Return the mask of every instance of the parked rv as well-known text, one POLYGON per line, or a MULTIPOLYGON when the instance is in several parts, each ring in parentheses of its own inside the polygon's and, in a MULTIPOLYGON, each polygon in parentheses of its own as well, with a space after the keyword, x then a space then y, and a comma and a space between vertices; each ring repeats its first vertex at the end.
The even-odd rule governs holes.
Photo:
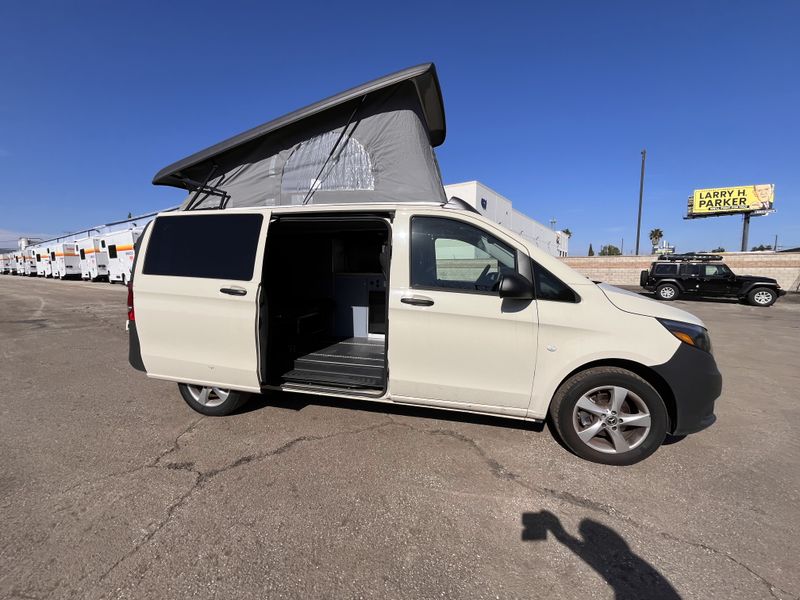
POLYGON ((49 246, 41 247, 42 252, 41 255, 43 267, 44 277, 49 278, 53 277, 53 258, 54 253, 51 253, 51 250, 49 246))
POLYGON ((10 274, 10 261, 9 254, 5 253, 0 255, 0 273, 5 274, 10 274))
POLYGON ((583 459, 624 466, 644 459, 659 447, 667 434, 684 435, 711 426, 721 383, 706 328, 698 318, 682 310, 603 284, 596 284, 511 231, 494 223, 458 199, 446 200, 432 149, 445 138, 444 112, 434 65, 423 65, 379 79, 266 124, 167 167, 157 174, 153 183, 194 190, 180 211, 160 214, 142 235, 127 296, 131 364, 151 377, 177 382, 182 399, 203 415, 227 415, 242 405, 251 393, 278 390, 480 413, 533 421, 550 420, 566 446, 583 459), (230 177, 247 163, 248 178, 230 177))
POLYGON ((81 278, 85 280, 96 281, 103 279, 108 280, 108 254, 105 250, 101 248, 101 240, 99 236, 92 236, 77 240, 76 244, 79 255, 81 271, 81 278))
POLYGON ((36 276, 36 264, 34 248, 29 246, 23 250, 24 270, 24 274, 27 276, 36 276))
POLYGON ((11 274, 16 275, 20 274, 21 268, 21 261, 19 258, 19 252, 13 252, 10 254, 11 268, 11 274))
POLYGON ((81 275, 80 259, 74 242, 67 243, 56 243, 50 247, 50 256, 52 268, 52 277, 62 279, 79 279, 81 275))
POLYGON ((131 279, 131 269, 135 255, 134 247, 141 234, 142 229, 137 227, 125 230, 108 233, 102 236, 100 242, 102 251, 107 252, 108 260, 108 278, 111 283, 117 282, 126 283, 131 279))
POLYGON ((39 277, 47 277, 49 269, 49 254, 46 247, 42 246, 34 246, 34 253, 36 264, 36 275, 39 277))

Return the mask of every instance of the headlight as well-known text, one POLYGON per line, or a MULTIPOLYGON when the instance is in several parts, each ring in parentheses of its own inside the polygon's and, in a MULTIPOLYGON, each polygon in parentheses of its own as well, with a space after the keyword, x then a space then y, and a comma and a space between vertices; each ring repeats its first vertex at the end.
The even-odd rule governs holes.
POLYGON ((706 329, 700 326, 684 322, 676 321, 665 319, 657 319, 662 325, 680 341, 710 353, 712 352, 712 347, 710 338, 706 329))

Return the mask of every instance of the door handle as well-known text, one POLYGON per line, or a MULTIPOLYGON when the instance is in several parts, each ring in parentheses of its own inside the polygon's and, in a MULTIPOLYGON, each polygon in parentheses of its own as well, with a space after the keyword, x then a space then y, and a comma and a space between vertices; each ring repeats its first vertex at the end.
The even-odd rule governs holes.
POLYGON ((237 287, 224 287, 219 290, 221 293, 236 296, 244 296, 247 294, 247 290, 243 288, 237 287))
POLYGON ((407 304, 418 306, 430 306, 434 305, 433 299, 423 296, 408 296, 406 297, 401 297, 401 302, 407 304))

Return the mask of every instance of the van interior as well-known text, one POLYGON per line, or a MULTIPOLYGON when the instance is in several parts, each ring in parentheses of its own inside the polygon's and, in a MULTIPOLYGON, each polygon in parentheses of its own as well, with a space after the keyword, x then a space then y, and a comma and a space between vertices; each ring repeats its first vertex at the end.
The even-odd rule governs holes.
POLYGON ((355 392, 380 393, 386 387, 386 354, 387 304, 390 246, 390 230, 387 218, 366 215, 358 219, 349 214, 347 220, 296 217, 279 219, 270 224, 263 271, 260 331, 262 341, 261 380, 269 386, 327 388, 344 388, 355 392))

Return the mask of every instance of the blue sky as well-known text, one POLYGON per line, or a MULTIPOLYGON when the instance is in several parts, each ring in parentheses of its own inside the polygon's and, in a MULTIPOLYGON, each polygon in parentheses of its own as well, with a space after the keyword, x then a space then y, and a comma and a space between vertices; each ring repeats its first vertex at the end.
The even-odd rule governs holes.
POLYGON ((0 244, 20 233, 61 233, 177 204, 183 196, 178 190, 151 186, 152 175, 163 166, 236 133, 361 82, 420 62, 435 61, 442 83, 449 133, 438 153, 445 183, 478 179, 513 200, 516 207, 545 223, 551 218, 573 231, 571 254, 585 254, 589 244, 624 243, 626 251, 633 248, 641 148, 648 148, 643 232, 659 226, 681 251, 721 246, 738 250, 741 217, 683 221, 686 199, 694 188, 775 182, 777 214, 752 220, 750 241, 800 246, 800 47, 798 2, 528 2, 278 3, 258 2, 34 2, 3 2, 0 21, 0 244))

